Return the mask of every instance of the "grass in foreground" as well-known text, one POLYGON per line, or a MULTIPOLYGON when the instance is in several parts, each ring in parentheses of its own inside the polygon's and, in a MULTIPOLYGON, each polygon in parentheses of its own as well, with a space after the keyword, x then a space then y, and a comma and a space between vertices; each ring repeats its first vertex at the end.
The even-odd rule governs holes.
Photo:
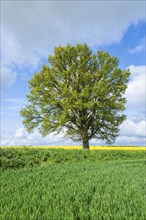
POLYGON ((106 161, 99 163, 88 161, 81 163, 68 163, 32 168, 27 168, 15 170, 8 170, 1 173, 1 209, 0 220, 14 220, 18 219, 25 220, 146 220, 146 210, 144 194, 145 188, 145 173, 146 167, 143 160, 132 160, 120 161, 106 161))
POLYGON ((146 220, 146 208, 144 195, 145 193, 146 164, 145 160, 146 156, 146 151, 108 151, 104 150, 100 151, 67 150, 59 149, 22 148, 0 148, 1 164, 1 189, 0 193, 1 203, 1 210, 0 219, 3 220, 89 220, 146 220))

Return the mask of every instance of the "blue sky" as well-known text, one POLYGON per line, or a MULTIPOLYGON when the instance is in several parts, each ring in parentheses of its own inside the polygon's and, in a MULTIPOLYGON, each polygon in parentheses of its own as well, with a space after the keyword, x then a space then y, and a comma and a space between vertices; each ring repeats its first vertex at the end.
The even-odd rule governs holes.
MULTIPOLYGON (((123 69, 130 68, 131 74, 127 90, 125 95, 127 99, 126 109, 127 119, 121 126, 120 136, 116 140, 115 144, 120 145, 145 145, 145 64, 145 30, 146 24, 145 5, 145 1, 54 1, 1 1, 1 83, 1 145, 73 145, 81 143, 74 143, 70 140, 65 140, 63 132, 56 136, 52 134, 43 139, 37 131, 31 134, 28 134, 22 124, 22 119, 19 115, 20 109, 26 105, 26 99, 25 95, 28 94, 28 80, 32 78, 34 73, 39 71, 43 63, 47 63, 47 56, 53 53, 53 48, 58 45, 64 45, 68 43, 74 44, 79 43, 86 43, 92 49, 95 54, 97 50, 107 51, 112 55, 116 56, 120 59, 119 67, 123 69)), ((90 145, 98 145, 103 144, 98 140, 91 140, 90 145)))

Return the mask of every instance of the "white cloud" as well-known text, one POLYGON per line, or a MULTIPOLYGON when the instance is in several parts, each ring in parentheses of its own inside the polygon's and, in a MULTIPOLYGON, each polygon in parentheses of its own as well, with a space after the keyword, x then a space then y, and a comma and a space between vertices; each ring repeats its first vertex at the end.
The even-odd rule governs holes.
POLYGON ((28 135, 25 129, 23 127, 21 128, 16 130, 15 137, 18 138, 28 138, 28 135))
POLYGON ((16 72, 14 72, 11 68, 7 67, 2 67, 1 70, 1 89, 2 91, 6 90, 14 84, 16 80, 16 74, 17 76, 16 72))
POLYGON ((145 120, 135 121, 131 119, 128 119, 122 123, 120 127, 120 133, 119 137, 117 137, 115 144, 116 145, 123 145, 123 146, 127 145, 140 146, 145 146, 146 144, 146 122, 145 120))
MULTIPOLYGON (((37 52, 33 46, 33 43, 31 42, 21 42, 18 38, 17 40, 17 35, 18 35, 20 30, 18 30, 13 34, 12 31, 9 30, 11 29, 5 30, 5 28, 1 28, 1 37, 2 57, 2 64, 3 66, 8 65, 11 67, 18 65, 20 69, 24 67, 32 67, 35 69, 37 68, 40 60, 40 58, 37 52), (17 32, 18 31, 18 34, 17 32)), ((32 34, 34 33, 29 33, 32 34)))
POLYGON ((121 130, 120 134, 123 136, 132 137, 140 137, 144 138, 146 135, 146 121, 144 120, 138 121, 140 122, 135 122, 129 119, 127 119, 121 126, 121 130))
POLYGON ((33 133, 28 133, 24 127, 20 127, 22 128, 17 129, 14 136, 9 143, 9 145, 53 145, 51 146, 58 145, 75 145, 73 144, 75 143, 70 140, 65 139, 64 134, 64 132, 62 132, 59 134, 55 135, 55 133, 52 133, 45 137, 42 137, 36 129, 33 133))
POLYGON ((102 45, 120 41, 123 35, 130 25, 138 23, 138 21, 145 19, 144 1, 109 1, 104 2, 100 1, 59 1, 55 2, 51 1, 2 1, 1 5, 2 7, 2 23, 1 27, 2 45, 2 63, 11 65, 30 66, 37 68, 40 58, 45 57, 52 52, 53 47, 59 44, 63 45, 67 43, 86 42, 91 46, 96 45, 102 45))
POLYGON ((145 108, 145 96, 146 86, 145 88, 146 81, 145 83, 146 75, 146 66, 136 66, 132 65, 127 68, 130 69, 131 74, 130 81, 129 81, 127 89, 125 94, 127 99, 127 105, 131 107, 132 108, 141 109, 141 110, 145 108))

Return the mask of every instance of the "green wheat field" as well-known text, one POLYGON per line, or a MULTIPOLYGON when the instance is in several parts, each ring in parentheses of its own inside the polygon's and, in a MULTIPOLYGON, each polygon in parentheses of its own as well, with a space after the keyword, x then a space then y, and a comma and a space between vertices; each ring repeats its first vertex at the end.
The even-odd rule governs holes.
POLYGON ((146 161, 146 151, 126 150, 96 150, 88 151, 72 149, 68 150, 64 149, 38 148, 31 148, 27 147, 17 148, 0 148, 1 166, 1 190, 0 192, 1 206, 0 220, 5 220, 146 220, 146 161))

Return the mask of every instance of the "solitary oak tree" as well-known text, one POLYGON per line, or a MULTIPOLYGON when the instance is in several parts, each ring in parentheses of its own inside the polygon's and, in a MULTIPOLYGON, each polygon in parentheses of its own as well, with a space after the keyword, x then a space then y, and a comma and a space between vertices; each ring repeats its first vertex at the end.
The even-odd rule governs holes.
POLYGON ((54 49, 54 55, 48 57, 48 65, 43 65, 41 70, 39 73, 35 73, 33 77, 29 82, 30 92, 27 96, 29 104, 19 112, 24 119, 23 123, 29 132, 32 132, 36 126, 43 137, 53 132, 58 133, 63 129, 65 130, 67 136, 76 141, 82 141, 83 145, 83 149, 89 149, 89 140, 95 138, 106 141, 107 145, 113 143, 119 134, 119 125, 125 120, 126 116, 122 113, 125 108, 126 99, 123 96, 127 86, 126 86, 130 74, 129 70, 121 70, 118 66, 119 61, 118 61, 117 57, 110 56, 107 52, 99 51, 95 54, 85 45, 78 44, 75 46, 68 44, 64 47, 59 46, 54 49))

